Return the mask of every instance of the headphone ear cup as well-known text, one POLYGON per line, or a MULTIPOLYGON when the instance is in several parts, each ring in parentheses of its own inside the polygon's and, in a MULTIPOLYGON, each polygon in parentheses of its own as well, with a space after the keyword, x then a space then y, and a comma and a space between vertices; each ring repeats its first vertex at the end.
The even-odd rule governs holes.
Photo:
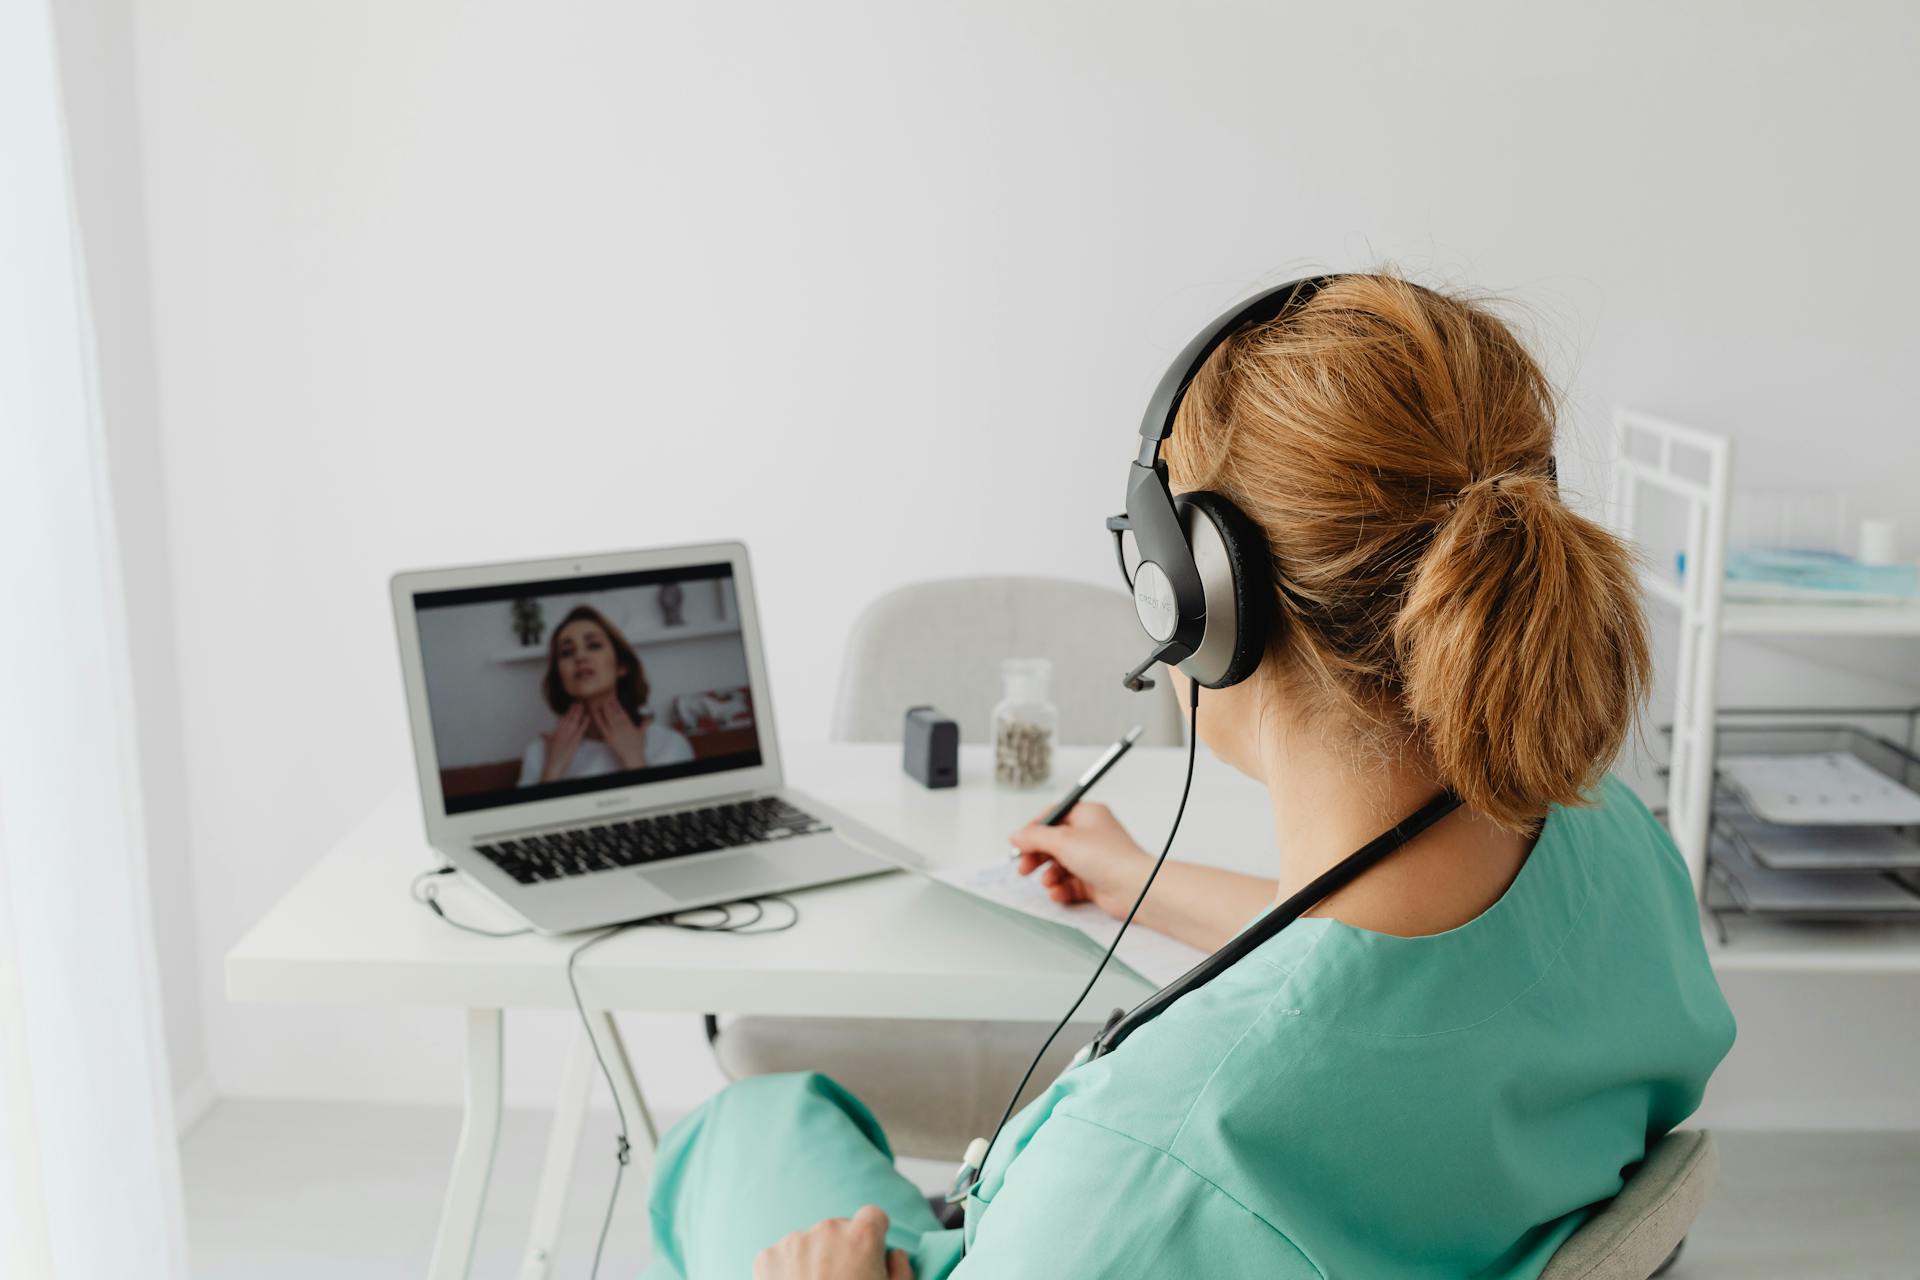
POLYGON ((1174 501, 1188 532, 1206 593, 1206 631, 1196 655, 1179 666, 1204 687, 1219 689, 1237 684, 1252 674, 1266 653, 1275 617, 1273 572, 1267 540, 1258 525, 1226 497, 1206 490, 1178 494, 1174 501))

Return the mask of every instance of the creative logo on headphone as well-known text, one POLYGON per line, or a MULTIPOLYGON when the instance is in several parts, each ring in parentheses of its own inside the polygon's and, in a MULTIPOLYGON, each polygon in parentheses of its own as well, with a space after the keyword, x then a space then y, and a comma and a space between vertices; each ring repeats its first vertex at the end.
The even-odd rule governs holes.
POLYGON ((1178 618, 1174 594, 1169 580, 1159 566, 1151 561, 1143 561, 1136 569, 1132 583, 1137 614, 1143 627, 1155 641, 1163 642, 1173 635, 1177 627, 1178 618))

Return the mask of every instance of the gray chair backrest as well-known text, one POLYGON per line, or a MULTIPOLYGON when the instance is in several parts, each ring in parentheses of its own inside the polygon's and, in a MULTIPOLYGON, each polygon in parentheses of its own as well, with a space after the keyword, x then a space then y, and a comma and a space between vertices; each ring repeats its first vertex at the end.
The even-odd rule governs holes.
POLYGON ((842 666, 831 734, 836 741, 900 741, 903 714, 910 705, 931 704, 958 722, 963 743, 989 741, 991 711, 1002 695, 1001 660, 1011 657, 1044 657, 1053 661, 1051 699, 1059 711, 1059 741, 1063 744, 1107 744, 1135 723, 1143 725, 1142 745, 1178 745, 1184 741, 1183 710, 1163 675, 1150 692, 1129 693, 1120 678, 1151 650, 1128 595, 1121 591, 1068 580, 1011 576, 938 580, 911 584, 887 593, 869 605, 856 620, 842 666))
POLYGON ((1705 1203, 1719 1163, 1710 1132, 1703 1130, 1676 1130, 1660 1140, 1626 1182, 1621 1191, 1584 1224, 1557 1250, 1541 1273, 1541 1280, 1645 1280, 1660 1273, 1671 1261, 1705 1203))

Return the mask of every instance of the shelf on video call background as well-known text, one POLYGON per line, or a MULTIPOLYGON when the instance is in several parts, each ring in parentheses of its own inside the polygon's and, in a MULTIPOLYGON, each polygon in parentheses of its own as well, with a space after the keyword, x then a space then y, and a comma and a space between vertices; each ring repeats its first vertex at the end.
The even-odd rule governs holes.
MULTIPOLYGON (((641 630, 624 631, 629 643, 637 649, 659 644, 689 641, 740 633, 742 624, 737 619, 685 624, 676 627, 656 626, 641 630)), ((493 660, 500 663, 538 662, 547 660, 548 646, 543 644, 513 647, 495 653, 493 660)))

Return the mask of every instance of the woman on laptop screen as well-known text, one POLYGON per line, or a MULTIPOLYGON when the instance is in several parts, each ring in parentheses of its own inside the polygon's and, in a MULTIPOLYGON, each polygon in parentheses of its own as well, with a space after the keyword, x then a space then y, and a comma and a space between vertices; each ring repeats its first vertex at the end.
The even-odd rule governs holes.
POLYGON ((650 688, 640 658, 619 629, 595 608, 582 604, 572 609, 553 632, 540 692, 559 720, 551 732, 534 736, 523 757, 519 786, 526 786, 693 761, 695 755, 687 739, 645 710, 650 688))

